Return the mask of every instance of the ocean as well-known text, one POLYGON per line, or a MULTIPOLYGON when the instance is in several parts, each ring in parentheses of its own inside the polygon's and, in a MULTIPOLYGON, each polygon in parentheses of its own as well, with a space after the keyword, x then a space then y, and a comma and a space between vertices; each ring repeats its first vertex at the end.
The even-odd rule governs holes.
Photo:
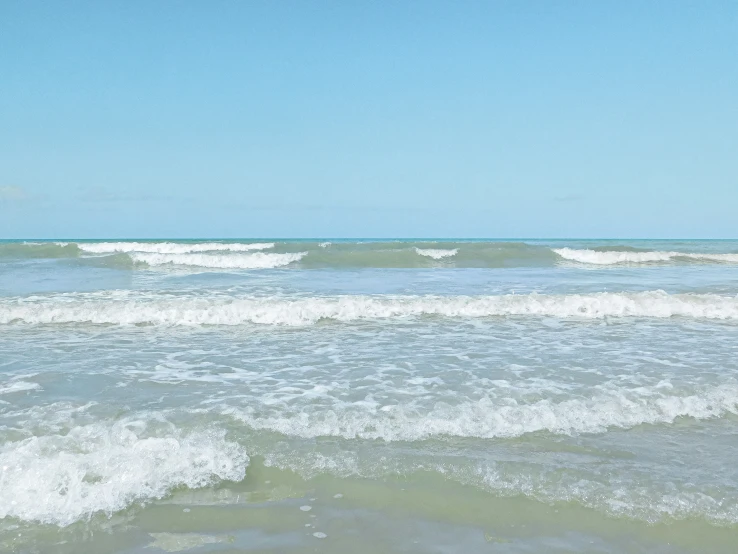
POLYGON ((540 553, 735 553, 738 536, 738 241, 648 240, 264 240, 0 241, 0 552, 88 554, 223 553, 463 553, 471 552, 540 553))

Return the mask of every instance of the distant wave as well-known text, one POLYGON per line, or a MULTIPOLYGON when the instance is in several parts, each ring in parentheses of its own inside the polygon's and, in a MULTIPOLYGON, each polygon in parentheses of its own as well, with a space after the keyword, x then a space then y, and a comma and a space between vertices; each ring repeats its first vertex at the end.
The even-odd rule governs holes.
POLYGON ((633 317, 662 318, 679 317, 724 320, 738 320, 738 298, 711 294, 668 294, 662 291, 627 293, 564 294, 558 295, 440 296, 345 296, 300 298, 211 296, 207 297, 117 292, 107 293, 85 293, 0 299, 0 324, 24 323, 37 324, 80 323, 126 325, 238 325, 250 323, 268 325, 300 326, 314 324, 322 320, 348 322, 357 320, 435 316, 462 318, 518 316, 540 316, 591 319, 633 317))
POLYGON ((171 241, 149 242, 0 242, 0 261, 7 259, 46 259, 53 258, 90 260, 91 265, 131 269, 149 266, 189 266, 228 269, 260 269, 286 266, 298 260, 300 269, 365 268, 485 268, 552 267, 565 262, 595 266, 654 264, 738 264, 738 253, 692 252, 642 250, 629 246, 601 246, 585 249, 567 247, 557 248, 520 242, 451 241, 323 242, 294 241, 272 242, 175 242, 171 241), (100 260, 104 256, 127 256, 130 261, 120 258, 100 260), (273 256, 260 258, 257 254, 273 256))
POLYGON ((240 254, 200 254, 190 253, 176 254, 131 252, 129 255, 134 262, 147 264, 149 266, 190 266, 206 268, 231 269, 264 269, 282 267, 299 260, 307 254, 305 252, 297 253, 268 253, 240 254))
POLYGON ((60 258, 71 258, 78 257, 81 252, 76 244, 68 243, 34 242, 9 242, 5 243, 0 243, 0 259, 4 258, 37 259, 60 258))
POLYGON ((348 242, 328 242, 288 241, 279 243, 269 242, 180 242, 166 241, 154 242, 126 241, 80 242, 14 242, 0 243, 0 259, 73 258, 88 260, 91 265, 121 269, 151 266, 191 266, 230 269, 235 268, 264 268, 287 265, 278 259, 296 261, 299 255, 301 269, 350 268, 432 268, 437 266, 468 268, 542 266, 553 266, 558 258, 548 247, 514 242, 430 242, 426 241, 348 242), (240 255, 261 253, 275 255, 272 263, 266 258, 236 258, 240 255), (103 256, 121 256, 127 257, 102 260, 103 256), (210 256, 200 258, 185 255, 210 256), (226 262, 225 257, 234 257, 226 262))
MULTIPOLYGON (((136 252, 170 254, 179 254, 222 251, 239 252, 270 249, 274 247, 274 243, 219 243, 215 242, 197 243, 153 242, 107 242, 93 243, 81 242, 75 244, 81 251, 93 253, 111 253, 120 252, 127 253, 136 252)), ((68 243, 56 243, 60 245, 65 245, 68 243)))
POLYGON ((415 247, 416 253, 422 256, 426 256, 437 260, 442 259, 447 257, 451 257, 455 256, 458 252, 458 248, 450 249, 423 249, 415 247))
POLYGON ((395 241, 391 242, 333 242, 328 249, 325 243, 300 243, 300 247, 308 253, 299 265, 302 269, 317 268, 433 268, 437 267, 480 268, 525 267, 529 266, 548 267, 554 266, 558 257, 548 248, 544 246, 510 242, 435 242, 421 241, 413 242, 395 241))
POLYGON ((602 265, 612 265, 616 264, 662 262, 681 259, 686 260, 699 260, 711 262, 738 263, 738 253, 691 253, 660 251, 608 251, 583 249, 559 248, 552 251, 565 259, 587 264, 602 265))

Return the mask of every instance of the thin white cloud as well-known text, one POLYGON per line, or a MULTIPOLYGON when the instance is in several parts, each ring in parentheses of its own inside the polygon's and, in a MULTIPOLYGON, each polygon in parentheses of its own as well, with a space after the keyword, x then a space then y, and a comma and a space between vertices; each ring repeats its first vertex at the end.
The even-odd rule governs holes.
POLYGON ((568 194, 554 197, 553 200, 557 202, 574 202, 584 200, 586 199, 585 195, 573 193, 574 194, 568 194))
POLYGON ((0 201, 17 201, 25 199, 29 197, 29 196, 25 190, 19 187, 15 186, 0 186, 0 201))
POLYGON ((84 202, 109 203, 122 202, 137 202, 160 201, 171 201, 175 200, 162 196, 139 192, 131 193, 101 186, 79 186, 77 190, 78 199, 84 202))

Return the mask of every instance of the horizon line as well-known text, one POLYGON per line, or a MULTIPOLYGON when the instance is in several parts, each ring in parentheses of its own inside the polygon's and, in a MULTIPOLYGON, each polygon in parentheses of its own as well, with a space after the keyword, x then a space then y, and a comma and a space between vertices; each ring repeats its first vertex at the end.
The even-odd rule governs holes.
POLYGON ((1 242, 30 241, 66 241, 70 242, 81 241, 181 241, 287 241, 452 241, 508 241, 581 240, 601 240, 648 241, 662 240, 667 241, 725 241, 738 240, 738 237, 732 238, 719 237, 707 238, 681 237, 582 237, 525 237, 519 236, 501 237, 220 237, 205 236, 201 237, 83 237, 45 238, 35 237, 13 238, 0 238, 1 242))

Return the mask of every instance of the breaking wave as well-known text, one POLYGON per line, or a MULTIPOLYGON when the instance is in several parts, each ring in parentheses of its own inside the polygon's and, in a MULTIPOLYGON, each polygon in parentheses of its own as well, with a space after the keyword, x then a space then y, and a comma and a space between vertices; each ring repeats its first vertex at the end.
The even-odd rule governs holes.
MULTIPOLYGON (((643 250, 630 246, 598 246, 587 249, 564 247, 560 248, 522 242, 462 241, 319 242, 301 241, 263 242, 175 242, 171 241, 151 242, 81 242, 0 242, 0 259, 67 258, 95 259, 106 255, 127 256, 139 266, 172 265, 206 267, 228 269, 278 267, 299 260, 301 269, 322 268, 421 268, 444 267, 473 268, 536 267, 552 267, 559 263, 572 262, 594 266, 653 264, 688 264, 701 263, 738 264, 738 252, 684 252, 665 250, 643 250), (274 258, 243 258, 248 255, 267 254, 274 258), (279 259, 292 261, 283 264, 279 259)), ((115 267, 124 267, 121 263, 116 262, 115 267)))
POLYGON ((256 250, 274 249, 275 243, 220 243, 216 242, 196 243, 152 242, 112 242, 82 243, 75 244, 81 251, 93 253, 129 253, 133 252, 167 254, 179 254, 209 252, 244 252, 256 250))
POLYGON ((632 317, 657 318, 679 317, 724 320, 738 320, 738 298, 711 294, 669 294, 663 291, 548 295, 541 294, 485 296, 370 296, 366 295, 298 298, 217 296, 201 297, 113 291, 105 294, 85 293, 0 299, 0 324, 24 323, 35 324, 83 323, 123 325, 238 325, 250 323, 266 325, 300 326, 314 324, 322 320, 347 321, 436 316, 454 318, 469 318, 515 316, 540 316, 589 319, 632 317))
POLYGON ((423 249, 415 247, 416 253, 422 256, 426 256, 437 260, 442 259, 447 257, 451 257, 455 256, 458 252, 458 248, 453 249, 449 250, 443 249, 423 249))
POLYGON ((435 267, 490 268, 538 266, 554 266, 557 256, 547 247, 516 242, 456 242, 392 241, 322 242, 296 241, 252 243, 228 242, 126 242, 81 242, 0 243, 0 258, 20 259, 47 258, 78 258, 96 266, 123 268, 176 265, 218 268, 266 268, 287 265, 280 262, 270 263, 268 258, 238 258, 248 254, 269 254, 275 256, 273 260, 300 258, 300 269, 335 268, 430 268, 435 267), (125 256, 128 260, 113 258, 101 260, 105 256, 125 256))
POLYGON ((128 420, 111 424, 96 424, 73 427, 68 433, 29 438, 5 443, 0 448, 0 518, 13 517, 22 520, 65 526, 79 520, 88 519, 97 512, 111 514, 134 504, 160 499, 177 487, 199 488, 222 480, 243 480, 249 459, 242 447, 225 439, 222 431, 179 432, 173 428, 166 434, 147 431, 147 421, 128 420))
POLYGON ((692 253, 661 251, 649 251, 615 250, 609 251, 603 250, 559 248, 552 250, 564 259, 586 264, 602 265, 631 264, 676 261, 689 261, 694 260, 706 262, 738 263, 738 253, 692 253))
POLYGON ((271 416, 257 415, 262 408, 227 408, 222 411, 254 429, 275 431, 283 435, 307 438, 338 437, 349 439, 380 439, 386 441, 419 441, 441 436, 471 438, 512 438, 542 431, 558 434, 604 433, 610 428, 628 429, 645 424, 671 424, 678 418, 687 417, 699 420, 712 419, 738 413, 738 385, 728 384, 706 388, 694 394, 681 396, 668 394, 653 388, 604 390, 590 398, 576 398, 556 402, 547 399, 528 404, 507 398, 484 398, 455 405, 440 402, 426 412, 413 405, 368 406, 365 402, 356 404, 338 403, 332 407, 301 406, 290 413, 271 416))
POLYGON ((129 255, 135 263, 145 264, 149 266, 184 266, 225 269, 265 269, 281 267, 300 260, 305 256, 306 252, 294 253, 264 253, 260 252, 251 254, 224 254, 190 253, 175 254, 159 253, 147 253, 133 252, 129 255))

